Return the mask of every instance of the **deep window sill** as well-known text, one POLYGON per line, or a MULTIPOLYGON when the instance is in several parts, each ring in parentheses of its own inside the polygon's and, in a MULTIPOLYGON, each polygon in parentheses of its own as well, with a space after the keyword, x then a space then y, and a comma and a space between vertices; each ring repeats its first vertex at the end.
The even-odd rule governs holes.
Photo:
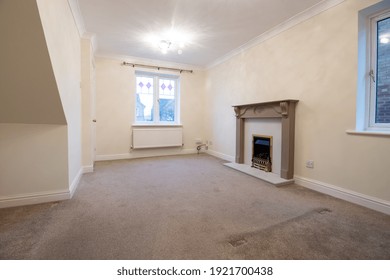
POLYGON ((354 130, 346 130, 346 133, 352 135, 356 135, 373 136, 379 136, 390 137, 390 131, 372 131, 364 130, 366 131, 354 130))

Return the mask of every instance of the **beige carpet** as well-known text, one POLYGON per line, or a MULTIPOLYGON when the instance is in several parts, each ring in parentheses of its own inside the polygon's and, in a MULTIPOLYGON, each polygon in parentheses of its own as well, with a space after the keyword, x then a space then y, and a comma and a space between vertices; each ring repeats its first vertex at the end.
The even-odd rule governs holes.
POLYGON ((0 209, 0 259, 6 259, 390 259, 390 216, 317 193, 296 185, 277 188, 260 180, 244 174, 222 165, 223 161, 207 155, 191 155, 105 162, 97 162, 94 173, 84 175, 73 199, 68 201, 5 209, 0 209))

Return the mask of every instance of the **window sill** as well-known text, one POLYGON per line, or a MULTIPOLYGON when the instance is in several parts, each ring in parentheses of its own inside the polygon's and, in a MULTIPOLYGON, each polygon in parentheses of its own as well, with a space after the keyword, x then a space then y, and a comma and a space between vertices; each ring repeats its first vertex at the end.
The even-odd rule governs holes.
POLYGON ((368 131, 350 130, 346 130, 346 133, 352 135, 357 135, 374 136, 379 136, 390 137, 390 131, 368 131))
POLYGON ((154 123, 148 124, 144 124, 136 123, 138 124, 133 124, 130 126, 135 127, 181 127, 184 125, 180 124, 158 124, 154 123))

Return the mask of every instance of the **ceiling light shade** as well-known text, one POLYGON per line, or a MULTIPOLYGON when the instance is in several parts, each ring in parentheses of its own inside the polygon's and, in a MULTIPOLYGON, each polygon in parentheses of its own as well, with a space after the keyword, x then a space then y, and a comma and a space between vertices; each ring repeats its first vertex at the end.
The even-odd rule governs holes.
POLYGON ((161 49, 162 53, 166 54, 170 46, 171 46, 171 42, 167 40, 161 40, 159 43, 159 48, 161 49))
POLYGON ((189 31, 177 30, 170 29, 163 32, 150 33, 144 35, 144 41, 155 49, 157 48, 162 54, 166 54, 169 52, 173 52, 179 55, 183 54, 185 48, 191 45, 193 37, 189 31))

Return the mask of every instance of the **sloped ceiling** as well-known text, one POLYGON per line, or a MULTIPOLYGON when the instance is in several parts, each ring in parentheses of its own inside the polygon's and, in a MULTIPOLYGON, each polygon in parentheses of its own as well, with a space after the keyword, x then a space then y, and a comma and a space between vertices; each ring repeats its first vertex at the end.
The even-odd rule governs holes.
POLYGON ((1 36, 0 53, 0 123, 50 124, 66 124, 66 120, 51 63, 37 6, 36 1, 14 0, 0 0, 0 32, 1 36))

